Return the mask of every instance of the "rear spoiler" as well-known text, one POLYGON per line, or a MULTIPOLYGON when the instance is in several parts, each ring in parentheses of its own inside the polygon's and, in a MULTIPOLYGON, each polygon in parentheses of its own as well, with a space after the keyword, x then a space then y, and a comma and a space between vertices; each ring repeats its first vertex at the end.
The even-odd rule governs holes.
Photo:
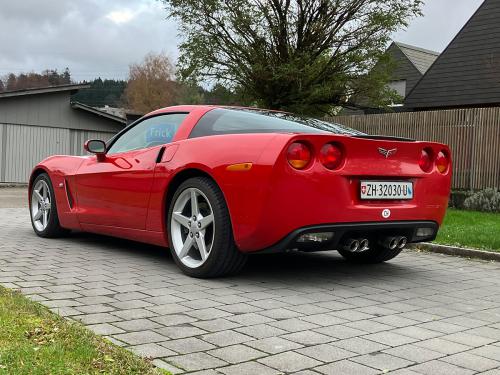
POLYGON ((352 137, 357 138, 369 139, 378 140, 386 140, 399 141, 416 142, 416 140, 414 139, 403 137, 390 136, 380 135, 352 135, 352 137))

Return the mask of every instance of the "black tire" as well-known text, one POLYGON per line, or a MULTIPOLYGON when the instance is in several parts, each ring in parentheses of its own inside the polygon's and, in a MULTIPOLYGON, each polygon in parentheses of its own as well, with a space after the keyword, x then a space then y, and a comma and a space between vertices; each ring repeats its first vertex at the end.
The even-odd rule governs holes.
POLYGON ((397 248, 392 250, 377 244, 369 247, 371 248, 363 252, 358 253, 354 253, 341 249, 337 251, 347 260, 354 263, 373 264, 380 263, 391 260, 401 253, 402 249, 397 248))
POLYGON ((187 275, 198 278, 208 278, 219 277, 238 273, 246 263, 247 255, 239 251, 235 245, 229 212, 223 195, 220 189, 214 181, 206 177, 195 177, 189 179, 182 183, 176 191, 170 203, 167 219, 169 245, 173 257, 178 267, 187 275), (174 246, 172 241, 171 220, 174 205, 178 198, 185 190, 190 188, 195 188, 200 190, 208 199, 211 206, 214 217, 215 228, 212 247, 206 260, 201 266, 194 268, 186 266, 178 257, 174 250, 174 246))
POLYGON ((51 182, 50 178, 47 173, 42 173, 36 177, 31 186, 30 197, 30 204, 29 208, 31 221, 33 229, 36 234, 41 237, 48 238, 55 238, 63 236, 70 232, 69 230, 61 227, 58 217, 57 210, 57 206, 53 186, 51 182), (48 188, 48 195, 50 198, 51 208, 48 214, 47 225, 44 230, 39 230, 35 225, 32 209, 31 207, 32 203, 32 198, 33 190, 37 184, 41 179, 47 184, 48 188))

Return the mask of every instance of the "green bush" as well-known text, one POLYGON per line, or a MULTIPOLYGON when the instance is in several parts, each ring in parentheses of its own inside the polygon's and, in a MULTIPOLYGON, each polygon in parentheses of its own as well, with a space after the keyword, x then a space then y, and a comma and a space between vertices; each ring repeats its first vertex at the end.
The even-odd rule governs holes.
POLYGON ((488 212, 500 212, 500 192, 495 189, 491 188, 487 188, 480 191, 465 199, 464 204, 465 209, 477 211, 488 212))
POLYGON ((453 190, 450 195, 449 203, 449 207, 454 208, 460 209, 464 209, 464 204, 465 200, 474 194, 474 193, 468 190, 453 190))

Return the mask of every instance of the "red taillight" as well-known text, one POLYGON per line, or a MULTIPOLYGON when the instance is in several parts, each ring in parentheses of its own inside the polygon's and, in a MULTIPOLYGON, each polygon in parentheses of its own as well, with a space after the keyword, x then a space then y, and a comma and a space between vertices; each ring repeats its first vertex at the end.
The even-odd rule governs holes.
POLYGON ((423 149, 420 156, 419 163, 420 168, 425 172, 429 172, 431 170, 432 166, 432 151, 428 149, 423 149))
POLYGON ((449 164, 449 160, 445 151, 441 151, 437 154, 435 163, 438 171, 443 174, 448 170, 449 164))
POLYGON ((309 163, 311 159, 311 150, 305 143, 296 142, 291 144, 288 148, 287 153, 287 158, 290 165, 296 169, 304 169, 309 163))
POLYGON ((338 168, 341 164, 343 160, 343 154, 342 149, 338 146, 334 144, 325 144, 321 149, 319 157, 322 164, 328 169, 332 170, 338 168))

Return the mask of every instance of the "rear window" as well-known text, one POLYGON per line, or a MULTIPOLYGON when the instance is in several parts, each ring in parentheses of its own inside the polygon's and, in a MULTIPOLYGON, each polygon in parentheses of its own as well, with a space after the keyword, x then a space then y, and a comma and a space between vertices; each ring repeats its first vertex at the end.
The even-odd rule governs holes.
POLYGON ((286 113, 252 109, 233 109, 219 108, 207 112, 198 122, 190 134, 190 138, 214 135, 254 133, 330 133, 348 135, 360 135, 365 134, 358 131, 339 124, 335 124, 312 118, 302 117, 286 113))

